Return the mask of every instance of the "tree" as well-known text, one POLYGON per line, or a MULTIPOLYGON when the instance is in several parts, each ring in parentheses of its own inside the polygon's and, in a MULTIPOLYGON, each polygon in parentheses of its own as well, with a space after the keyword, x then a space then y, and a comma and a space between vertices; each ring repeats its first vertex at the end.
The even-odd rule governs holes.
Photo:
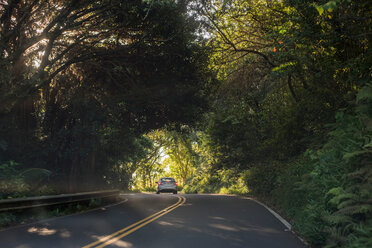
POLYGON ((111 171, 128 166, 144 157, 147 146, 140 135, 170 123, 192 123, 201 112, 203 106, 202 91, 204 87, 206 54, 203 48, 195 42, 194 30, 198 26, 193 16, 186 15, 186 3, 173 1, 41 1, 7 1, 0 6, 1 25, 0 30, 1 72, 0 88, 1 136, 8 145, 6 160, 16 159, 24 168, 33 163, 53 171, 56 183, 60 181, 60 187, 64 188, 67 180, 69 192, 84 188, 99 187, 109 179, 111 185, 114 177, 111 171))
POLYGON ((192 176, 194 172, 197 165, 197 155, 194 150, 195 148, 196 142, 191 139, 191 135, 188 135, 184 133, 178 133, 174 131, 169 131, 171 132, 167 132, 167 141, 165 145, 165 152, 168 156, 164 162, 169 169, 171 175, 176 178, 180 180, 180 184, 184 185, 187 179, 192 176))
POLYGON ((146 157, 136 163, 137 168, 135 171, 137 183, 138 186, 143 189, 147 189, 153 187, 156 179, 162 174, 164 173, 164 167, 165 167, 162 163, 162 157, 164 156, 163 151, 163 146, 165 142, 163 135, 163 132, 159 130, 155 130, 148 134, 147 134, 146 138, 151 139, 152 146, 148 150, 146 157))
POLYGON ((251 192, 265 198, 276 206, 280 206, 294 220, 299 230, 313 245, 335 247, 367 247, 371 240, 368 236, 371 232, 371 205, 368 201, 368 187, 370 171, 367 167, 369 156, 370 128, 366 128, 365 124, 370 125, 370 108, 366 107, 370 99, 371 61, 371 6, 369 2, 356 0, 312 1, 222 1, 200 1, 199 11, 208 25, 211 38, 210 44, 213 49, 210 66, 217 69, 220 83, 212 95, 212 107, 205 117, 203 129, 209 149, 213 155, 214 161, 208 164, 209 169, 190 180, 191 191, 205 187, 210 191, 215 191, 219 175, 229 171, 247 172, 246 182, 251 192))

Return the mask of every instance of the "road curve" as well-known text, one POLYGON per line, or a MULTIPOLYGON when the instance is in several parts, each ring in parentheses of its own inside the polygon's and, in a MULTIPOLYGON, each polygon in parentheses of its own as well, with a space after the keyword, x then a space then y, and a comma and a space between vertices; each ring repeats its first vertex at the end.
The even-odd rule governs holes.
POLYGON ((113 206, 85 213, 51 219, 27 225, 7 229, 0 231, 0 248, 54 248, 77 247, 81 248, 116 247, 144 248, 159 247, 163 248, 170 247, 184 248, 211 247, 215 248, 246 247, 252 248, 273 247, 296 248, 305 247, 303 243, 290 232, 286 231, 286 227, 266 209, 257 203, 248 199, 234 196, 212 195, 132 194, 125 194, 126 202, 113 206))

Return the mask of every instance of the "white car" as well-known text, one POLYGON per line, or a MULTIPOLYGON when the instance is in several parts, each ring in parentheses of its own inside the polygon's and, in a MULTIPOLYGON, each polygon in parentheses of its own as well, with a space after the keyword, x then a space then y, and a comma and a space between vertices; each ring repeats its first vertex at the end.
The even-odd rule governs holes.
POLYGON ((177 183, 174 178, 168 177, 162 177, 164 178, 159 178, 161 179, 157 182, 157 189, 156 193, 158 194, 161 192, 173 192, 173 194, 177 194, 177 183))

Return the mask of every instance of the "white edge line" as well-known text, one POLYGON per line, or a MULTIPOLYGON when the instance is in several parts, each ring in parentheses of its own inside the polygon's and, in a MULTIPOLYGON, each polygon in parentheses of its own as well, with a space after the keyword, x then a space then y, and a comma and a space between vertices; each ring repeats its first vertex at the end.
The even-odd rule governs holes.
POLYGON ((255 199, 250 199, 256 202, 267 209, 271 213, 281 222, 286 226, 288 230, 292 231, 292 225, 276 212, 261 202, 260 202, 255 199))
POLYGON ((292 231, 292 225, 277 213, 273 210, 263 203, 253 198, 239 195, 235 194, 222 194, 214 193, 216 194, 210 193, 199 193, 199 195, 205 195, 222 196, 239 197, 239 198, 251 200, 259 204, 264 207, 282 223, 288 230, 292 231))
POLYGON ((246 199, 252 200, 253 201, 259 204, 264 207, 282 223, 287 229, 291 231, 292 229, 292 225, 277 213, 273 210, 263 203, 255 199, 247 197, 246 199))
POLYGON ((292 229, 292 225, 277 213, 269 207, 263 203, 253 198, 239 195, 233 194, 210 194, 206 193, 205 195, 217 195, 230 196, 234 196, 239 197, 243 199, 247 199, 253 201, 267 209, 270 213, 276 217, 287 229, 289 231, 293 233, 301 242, 307 246, 309 246, 308 242, 302 238, 298 236, 294 230, 292 229))
POLYGON ((46 222, 54 220, 81 214, 85 214, 86 213, 100 210, 104 208, 107 208, 122 204, 128 201, 128 198, 124 198, 124 200, 117 203, 110 204, 108 205, 102 206, 84 211, 70 214, 66 215, 58 216, 40 220, 34 222, 23 224, 17 225, 2 229, 0 229, 0 232, 6 231, 18 228, 25 227, 29 226, 46 222))
POLYGON ((264 207, 282 223, 287 229, 287 230, 292 232, 301 242, 307 246, 309 246, 308 242, 302 238, 297 235, 295 231, 293 231, 292 226, 292 225, 277 213, 273 210, 263 203, 253 198, 247 197, 243 197, 241 198, 251 200, 253 201, 264 207))

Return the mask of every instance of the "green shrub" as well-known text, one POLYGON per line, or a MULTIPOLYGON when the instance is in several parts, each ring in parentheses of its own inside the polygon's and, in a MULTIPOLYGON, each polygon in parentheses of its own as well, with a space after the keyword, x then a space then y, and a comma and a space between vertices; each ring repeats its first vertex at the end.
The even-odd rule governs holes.
POLYGON ((245 183, 253 194, 263 196, 268 196, 276 187, 277 178, 281 170, 282 164, 274 161, 270 161, 272 162, 263 163, 256 166, 251 169, 248 174, 245 174, 245 183))
POLYGON ((183 186, 179 185, 177 185, 177 191, 181 192, 183 190, 183 186))
POLYGON ((347 241, 348 245, 345 247, 352 248, 367 248, 372 247, 372 220, 369 220, 365 225, 361 225, 356 227, 354 231, 354 235, 350 236, 349 236, 347 241))
POLYGON ((250 173, 246 171, 239 173, 234 172, 236 171, 229 169, 231 170, 219 170, 215 173, 207 172, 197 176, 195 176, 187 180, 186 184, 183 189, 182 193, 210 193, 233 194, 248 194, 248 189, 245 178, 250 173))
POLYGON ((98 198, 100 199, 91 199, 88 206, 90 208, 95 208, 101 205, 102 205, 102 199, 98 198))
POLYGON ((155 192, 156 191, 156 187, 143 187, 145 188, 141 188, 140 191, 143 192, 155 192))
POLYGON ((189 185, 185 185, 182 190, 182 193, 187 194, 194 194, 198 193, 198 192, 195 186, 189 185))
POLYGON ((16 217, 12 214, 8 213, 0 213, 0 227, 5 227, 12 223, 16 221, 16 217))
POLYGON ((44 183, 46 179, 50 176, 51 172, 48 170, 43 169, 35 168, 28 169, 23 171, 17 168, 18 162, 10 161, 0 163, 0 199, 15 198, 31 196, 40 195, 50 195, 56 192, 49 186, 44 183))
POLYGON ((370 85, 361 90, 358 95, 355 109, 347 111, 340 111, 336 116, 336 123, 332 125, 332 130, 329 134, 328 142, 320 149, 306 152, 303 157, 296 161, 287 164, 276 177, 275 190, 270 191, 272 186, 264 180, 260 182, 258 178, 265 175, 265 169, 259 168, 253 172, 254 183, 263 184, 256 187, 255 192, 262 194, 271 193, 271 197, 280 208, 291 218, 296 229, 306 240, 315 245, 330 247, 371 247, 372 241, 371 235, 372 227, 371 221, 372 217, 372 172, 371 168, 372 154, 372 86, 370 85))
POLYGON ((17 168, 16 170, 17 163, 13 161, 9 161, 5 162, 0 163, 0 199, 2 199, 22 197, 27 195, 30 189, 29 185, 25 183, 23 179, 19 174, 17 168))
POLYGON ((222 187, 219 192, 221 194, 229 194, 244 195, 249 193, 248 187, 246 185, 242 177, 242 176, 238 178, 237 179, 232 185, 231 183, 229 187, 222 187))

